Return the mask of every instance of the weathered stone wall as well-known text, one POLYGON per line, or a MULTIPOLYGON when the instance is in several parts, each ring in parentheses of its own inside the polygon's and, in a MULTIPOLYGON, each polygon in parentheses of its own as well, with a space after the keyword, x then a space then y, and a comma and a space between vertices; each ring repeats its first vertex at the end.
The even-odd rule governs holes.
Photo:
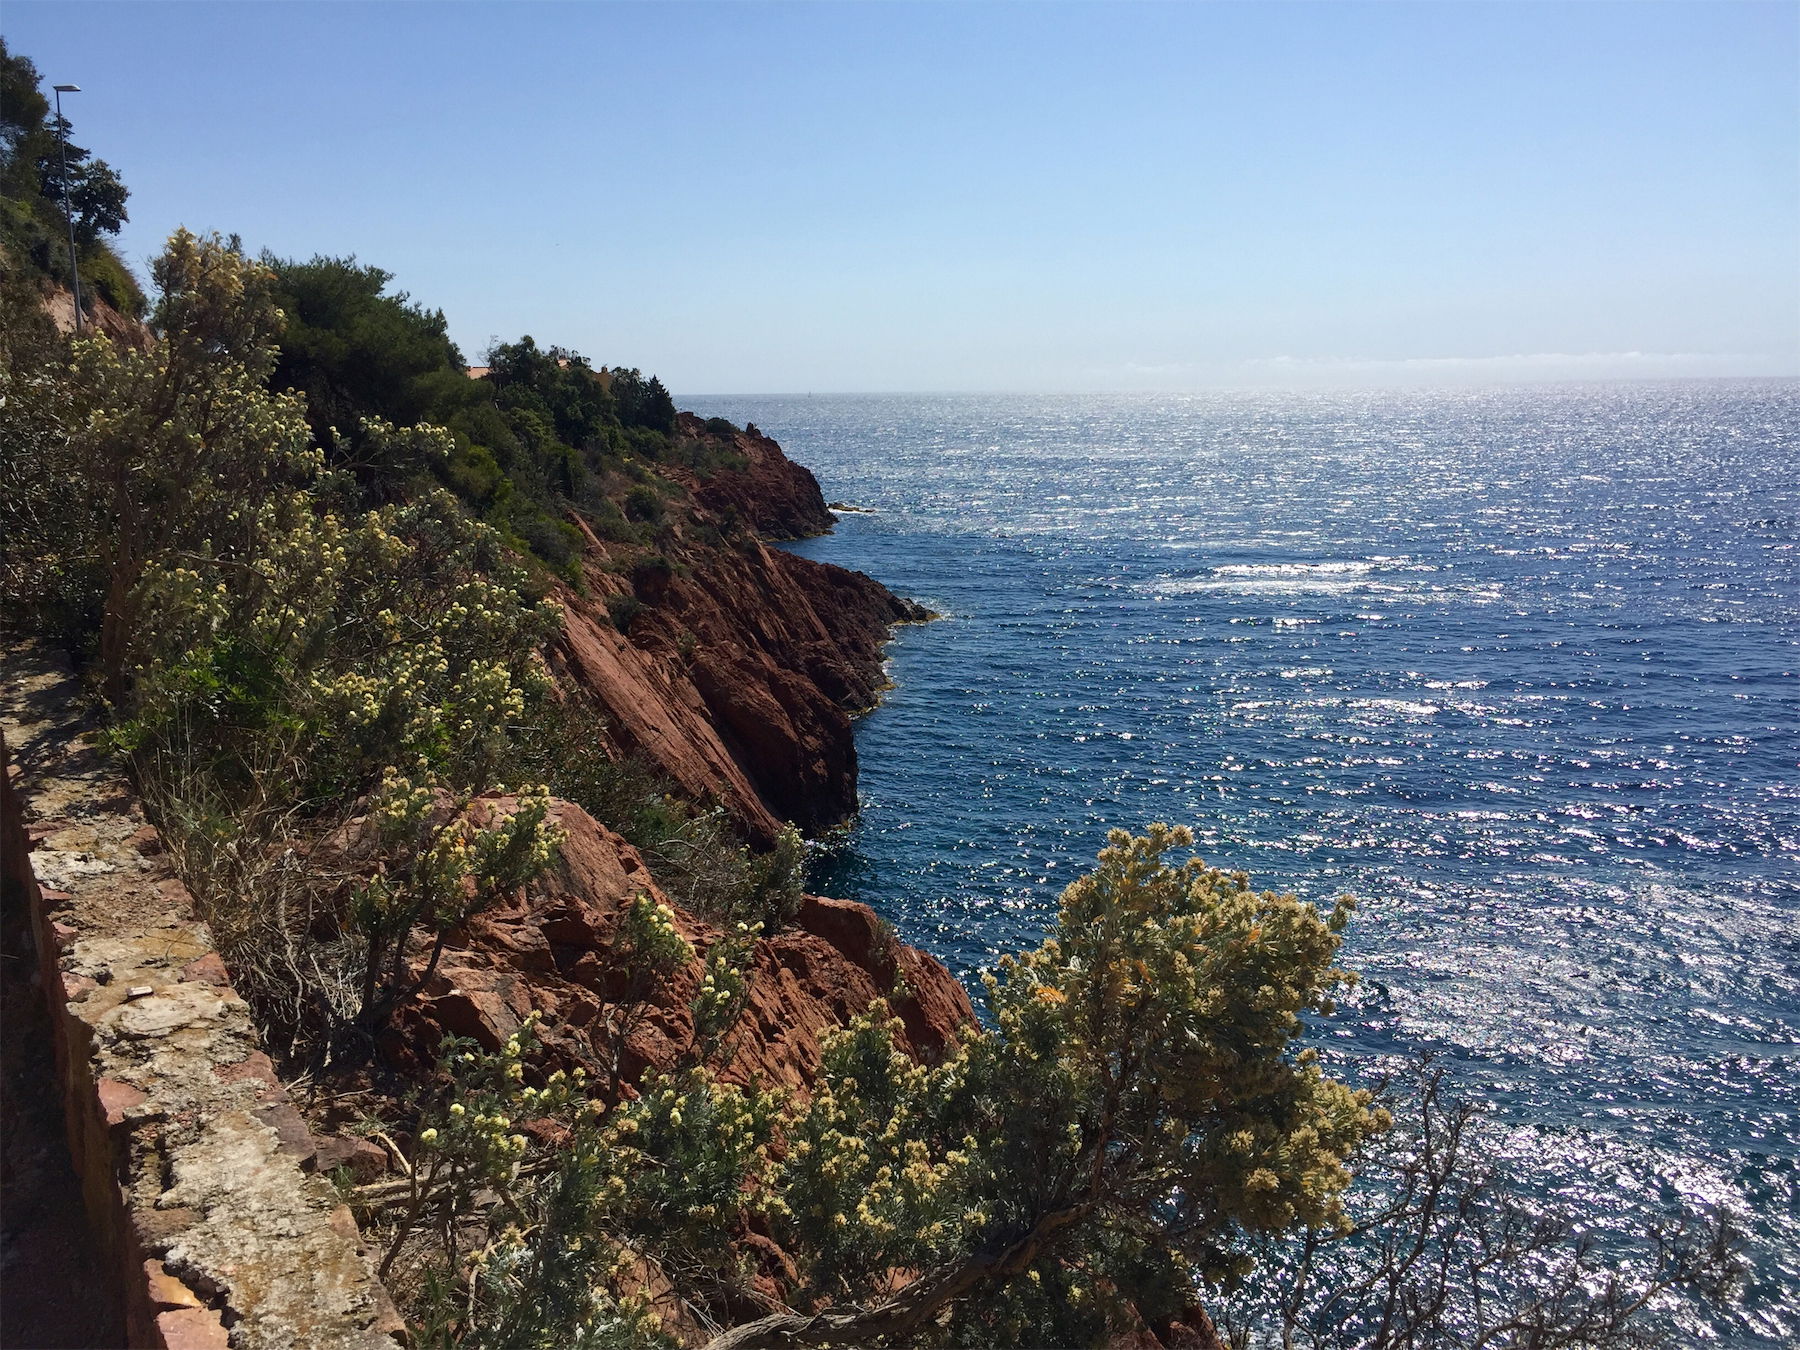
POLYGON ((77 685, 65 667, 41 650, 26 647, 0 659, 0 864, 7 906, 27 909, 53 1029, 58 1080, 42 1087, 62 1097, 70 1148, 97 1243, 123 1291, 125 1324, 131 1346, 295 1350, 300 1347, 394 1350, 402 1324, 364 1257, 352 1216, 314 1166, 313 1139, 261 1050, 245 1004, 232 990, 222 961, 118 768, 83 738, 77 685))

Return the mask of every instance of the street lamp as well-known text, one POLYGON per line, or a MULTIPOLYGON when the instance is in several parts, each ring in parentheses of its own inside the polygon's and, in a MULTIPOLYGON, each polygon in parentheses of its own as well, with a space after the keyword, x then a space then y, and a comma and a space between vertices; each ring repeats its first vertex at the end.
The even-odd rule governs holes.
POLYGON ((66 158, 67 125, 61 112, 60 97, 63 92, 80 92, 80 86, 72 84, 59 84, 54 86, 59 138, 59 151, 65 218, 68 231, 76 333, 81 333, 83 326, 83 314, 76 243, 71 204, 71 187, 66 158))

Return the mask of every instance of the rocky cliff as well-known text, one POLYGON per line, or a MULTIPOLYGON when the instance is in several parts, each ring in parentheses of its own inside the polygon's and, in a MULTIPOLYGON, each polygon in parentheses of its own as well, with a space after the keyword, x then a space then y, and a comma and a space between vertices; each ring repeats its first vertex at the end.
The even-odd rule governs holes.
MULTIPOLYGON (((856 810, 856 762, 851 716, 875 703, 883 684, 881 649, 893 625, 930 616, 861 573, 814 562, 764 542, 827 531, 834 522, 811 472, 788 459, 775 442, 751 428, 733 433, 708 470, 658 466, 681 490, 647 542, 641 530, 604 538, 581 518, 583 588, 563 588, 566 627, 548 655, 559 684, 599 711, 593 733, 613 754, 637 756, 667 777, 682 797, 725 805, 754 841, 768 843, 787 820, 810 832, 841 822, 856 810)), ((553 868, 513 900, 457 932, 421 1001, 407 1012, 390 1050, 423 1066, 445 1031, 497 1045, 534 1009, 544 1014, 552 1059, 594 1068, 624 1004, 640 1002, 622 1055, 625 1078, 675 1065, 693 1046, 690 1004, 720 929, 678 910, 678 924, 697 958, 653 990, 626 990, 631 963, 614 954, 621 907, 639 895, 663 898, 642 856, 625 839, 571 803, 557 803, 557 820, 567 837, 553 868)), ((932 1058, 973 1014, 966 993, 939 962, 897 941, 865 905, 808 896, 792 926, 755 942, 747 1008, 734 1033, 725 1076, 804 1085, 818 1066, 820 1032, 849 1021, 878 997, 892 997, 911 1054, 932 1058)), ((677 438, 721 440, 695 417, 681 413, 677 438)))
MULTIPOLYGON (((512 900, 478 917, 454 936, 419 1000, 403 1009, 387 1047, 391 1059, 426 1072, 444 1033, 468 1036, 494 1050, 535 1010, 543 1015, 544 1067, 608 1072, 616 1056, 621 1078, 630 1083, 647 1070, 673 1070, 696 1045, 690 1006, 705 974, 706 955, 726 934, 696 916, 676 910, 676 928, 695 950, 694 958, 665 978, 640 988, 632 961, 620 952, 622 918, 629 903, 664 901, 641 856, 625 840, 570 803, 557 803, 554 815, 566 838, 551 867, 512 900)), ((801 1088, 811 1082, 820 1061, 820 1034, 847 1022, 884 996, 903 1022, 902 1049, 927 1061, 942 1053, 952 1035, 974 1017, 966 992, 938 961, 898 941, 864 904, 807 896, 792 927, 754 941, 746 1002, 723 1047, 721 1077, 801 1088)))
MULTIPOLYGON (((834 522, 811 471, 789 459, 778 444, 751 424, 731 437, 733 454, 743 461, 743 467, 704 476, 692 471, 673 470, 675 476, 692 492, 701 507, 723 519, 739 519, 767 539, 799 539, 829 532, 834 522)), ((695 438, 708 433, 708 425, 689 412, 677 415, 676 437, 695 438)))
MULTIPOLYGON (((121 344, 141 349, 147 348, 149 340, 148 331, 142 323, 121 313, 98 296, 84 294, 85 329, 106 336, 121 344)), ((72 292, 56 287, 48 293, 44 302, 45 311, 59 332, 73 332, 75 328, 75 308, 72 292)))
MULTIPOLYGON (((565 587, 566 629, 549 656, 559 682, 584 694, 603 716, 594 733, 614 754, 638 756, 669 778, 681 796, 725 805, 752 839, 765 844, 788 819, 810 834, 844 821, 856 808, 856 760, 850 716, 872 705, 884 683, 880 650, 893 625, 930 616, 865 575, 803 559, 763 542, 826 531, 833 520, 811 472, 787 459, 775 442, 750 430, 733 436, 729 468, 664 471, 686 489, 687 500, 671 505, 651 547, 634 538, 603 538, 582 520, 584 594, 565 587)), ((697 437, 703 425, 683 413, 680 433, 697 437)))

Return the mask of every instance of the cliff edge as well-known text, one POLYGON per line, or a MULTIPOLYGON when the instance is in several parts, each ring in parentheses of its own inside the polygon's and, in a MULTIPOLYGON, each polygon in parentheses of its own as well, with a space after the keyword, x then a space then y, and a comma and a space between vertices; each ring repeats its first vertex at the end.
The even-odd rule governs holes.
MULTIPOLYGON (((925 620, 930 614, 863 574, 811 561, 764 542, 824 532, 834 521, 811 472, 787 459, 776 442, 747 429, 733 433, 727 468, 664 471, 686 490, 686 500, 670 504, 650 547, 636 538, 602 537, 586 519, 574 519, 582 535, 581 586, 560 589, 568 621, 548 657, 559 684, 586 697, 604 719, 593 733, 613 756, 636 756, 667 777, 681 796, 726 807, 752 841, 767 844, 786 820, 810 835, 845 821, 856 809, 856 755, 850 718, 874 703, 884 685, 881 650, 894 624, 925 620)), ((681 433, 697 437, 704 425, 682 413, 681 433)))

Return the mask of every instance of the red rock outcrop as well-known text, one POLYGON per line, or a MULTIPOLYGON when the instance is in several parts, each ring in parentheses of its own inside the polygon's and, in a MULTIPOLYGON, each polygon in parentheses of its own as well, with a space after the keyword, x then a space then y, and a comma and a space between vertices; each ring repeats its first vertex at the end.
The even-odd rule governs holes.
MULTIPOLYGON (((640 544, 603 540, 583 523, 585 595, 563 590, 567 625, 549 655, 559 681, 586 694, 605 716, 594 735, 614 753, 638 755, 668 777, 683 797, 725 805, 752 840, 767 844, 785 820, 810 834, 844 821, 856 808, 856 759, 850 716, 872 705, 884 684, 881 649, 893 625, 930 616, 863 574, 819 563, 767 545, 752 531, 785 533, 831 520, 810 473, 787 460, 773 440, 740 432, 735 441, 747 465, 706 476, 677 472, 693 496, 677 517, 666 523, 653 553, 640 544)), ((690 433, 700 427, 684 414, 690 433)))
MULTIPOLYGON (((636 849, 574 805, 558 802, 553 813, 567 837, 551 867, 515 899, 478 917, 453 938, 419 1000, 401 1010, 387 1047, 392 1060, 426 1071, 443 1033, 468 1036, 494 1049, 534 1010, 544 1015, 545 1066, 608 1072, 621 1024, 624 1078, 677 1066, 695 1045, 689 1005, 700 987, 705 954, 725 936, 719 928, 677 910, 677 928, 695 949, 695 959, 649 988, 639 986, 617 946, 625 906, 636 896, 663 899, 636 849)), ((942 1053, 950 1037, 974 1016, 966 993, 940 962, 895 940, 866 905, 807 896, 793 927, 755 941, 745 1010, 724 1044, 723 1078, 803 1088, 818 1069, 821 1033, 846 1023, 879 997, 887 997, 903 1024, 901 1048, 927 1061, 942 1053)))
MULTIPOLYGON (((670 475, 687 487, 701 506, 726 521, 739 520, 767 539, 797 539, 829 532, 834 521, 811 471, 787 458, 777 442, 759 433, 753 424, 731 437, 731 450, 745 461, 742 468, 721 468, 705 475, 675 468, 670 475)), ((677 415, 676 437, 698 438, 709 434, 705 424, 693 414, 684 412, 677 415)))

